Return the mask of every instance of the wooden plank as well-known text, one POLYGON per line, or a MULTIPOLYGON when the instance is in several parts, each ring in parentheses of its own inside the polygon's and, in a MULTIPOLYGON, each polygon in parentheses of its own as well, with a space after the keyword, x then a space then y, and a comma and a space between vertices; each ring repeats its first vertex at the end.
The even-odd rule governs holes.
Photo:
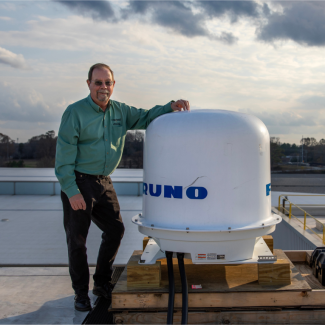
POLYGON ((318 280, 313 274, 312 270, 309 265, 306 264, 308 263, 295 263, 295 266, 298 270, 303 278, 305 279, 312 289, 325 289, 325 286, 322 286, 320 282, 318 280))
MULTIPOLYGON (((290 284, 290 274, 287 263, 285 261, 286 257, 281 250, 275 250, 276 254, 283 258, 274 264, 264 264, 257 268, 257 266, 253 264, 231 265, 201 265, 193 264, 189 258, 185 260, 187 275, 190 283, 194 283, 197 278, 197 273, 200 272, 207 278, 213 279, 216 278, 224 278, 228 283, 230 287, 235 287, 242 284, 253 282, 258 280, 260 285, 281 285, 290 284)), ((161 259, 163 276, 163 281, 162 286, 166 285, 165 281, 168 281, 166 259, 161 259)), ((139 271, 130 278, 130 287, 134 282, 136 286, 140 286, 142 282, 137 280, 141 275, 141 271, 139 271)), ((263 236, 263 238, 273 252, 273 236, 263 236)), ((177 263, 177 259, 173 259, 174 269, 176 277, 176 281, 180 282, 179 273, 177 263)), ((303 252, 298 253, 289 251, 289 254, 297 258, 304 259, 306 254, 303 252)), ((158 287, 157 278, 147 281, 148 286, 154 287, 154 282, 158 287)), ((144 248, 150 238, 144 237, 143 244, 144 248)), ((132 263, 132 268, 130 265, 130 271, 134 269, 136 263, 132 263)), ((147 278, 143 281, 146 282, 147 278)))
POLYGON ((258 264, 258 281, 260 285, 282 285, 291 284, 291 278, 290 261, 286 259, 279 259, 274 263, 262 263, 258 264))
POLYGON ((274 249, 273 241, 273 237, 270 235, 264 235, 266 236, 262 236, 262 237, 267 245, 273 254, 273 247, 274 249))
MULTIPOLYGON (((292 291, 236 292, 189 293, 189 308, 230 308, 234 306, 239 307, 294 307, 320 305, 325 307, 325 290, 313 290, 300 292, 292 291)), ((112 296, 112 309, 129 309, 158 308, 163 308, 167 309, 168 305, 168 292, 162 293, 149 292, 137 293, 117 293, 113 291, 112 296)), ((182 304, 182 297, 181 293, 175 293, 175 308, 181 308, 182 304)))
MULTIPOLYGON (((196 284, 205 284, 206 286, 210 286, 214 283, 222 283, 228 287, 231 288, 237 287, 249 283, 256 282, 258 279, 257 268, 257 264, 228 265, 206 264, 193 264, 191 259, 185 259, 185 265, 187 280, 189 285, 196 284)), ((161 286, 168 288, 168 272, 166 259, 161 260, 161 286)), ((177 259, 173 258, 173 265, 176 287, 180 287, 181 283, 177 259)))
MULTIPOLYGON (((228 307, 239 306, 245 307, 260 306, 285 306, 315 305, 313 298, 315 294, 294 265, 290 263, 292 274, 292 282, 290 285, 268 286, 259 285, 257 280, 251 282, 243 283, 241 276, 254 280, 253 275, 245 275, 244 270, 233 265, 229 272, 227 266, 219 265, 198 265, 203 267, 201 272, 196 272, 194 268, 191 271, 192 264, 191 260, 185 260, 185 269, 188 274, 189 296, 192 308, 228 307), (199 290, 191 289, 191 284, 201 284, 203 288, 199 290), (226 271, 233 275, 227 278, 226 271), (214 266, 215 268, 210 269, 206 266, 214 266), (222 266, 225 269, 217 269, 222 266), (224 277, 220 278, 220 272, 224 277)), ((168 282, 166 260, 161 260, 161 285, 153 288, 135 287, 127 286, 127 267, 123 272, 118 281, 113 291, 112 296, 113 308, 129 309, 136 308, 167 308, 168 294, 168 282)), ((177 265, 174 265, 175 275, 175 285, 178 307, 181 307, 181 287, 177 265)), ((325 290, 321 290, 322 294, 319 301, 315 301, 317 305, 325 305, 325 290)), ((136 250, 131 259, 133 262, 139 260, 142 252, 136 250)), ((276 256, 286 258, 286 255, 280 250, 275 250, 276 256)), ((253 273, 253 268, 249 271, 253 273)))
POLYGON ((146 245, 147 245, 150 238, 148 237, 144 237, 143 242, 143 252, 145 249, 146 245))
POLYGON ((151 288, 155 288, 160 286, 161 278, 161 262, 156 260, 156 263, 152 265, 144 265, 138 264, 139 258, 139 254, 132 256, 129 261, 127 265, 127 287, 151 288))
MULTIPOLYGON (((188 317, 188 324, 305 324, 325 324, 325 310, 293 310, 271 311, 251 311, 233 311, 211 312, 199 312, 197 311, 189 312, 188 317)), ((124 312, 122 313, 114 313, 113 315, 114 323, 119 324, 166 324, 167 312, 134 312, 130 313, 124 312)), ((181 311, 176 311, 174 314, 174 324, 181 324, 181 311)))
POLYGON ((307 264, 310 264, 311 258, 311 256, 313 251, 306 251, 306 260, 307 264))
POLYGON ((264 286, 269 285, 273 286, 274 285, 284 285, 291 284, 291 268, 295 268, 293 264, 288 258, 286 254, 280 249, 274 249, 274 253, 278 258, 277 262, 270 264, 266 264, 262 263, 258 264, 258 280, 259 284, 264 286))
MULTIPOLYGON (((227 282, 228 288, 232 288, 236 287, 257 281, 262 285, 286 285, 291 283, 290 276, 290 267, 294 267, 282 250, 274 250, 279 259, 275 264, 263 264, 259 272, 257 264, 220 265, 214 264, 193 264, 191 259, 185 259, 186 271, 188 282, 190 284, 202 284, 196 282, 211 283, 211 282, 220 283, 223 279, 227 282)), ((166 258, 161 260, 162 270, 162 286, 168 286, 168 275, 166 258)), ((180 278, 178 268, 177 259, 173 259, 173 263, 176 285, 180 284, 180 278)))
POLYGON ((304 262, 306 261, 307 255, 306 251, 290 250, 286 250, 288 251, 284 251, 284 252, 290 260, 290 261, 294 263, 297 262, 304 262))
POLYGON ((285 259, 289 261, 290 263, 290 267, 293 268, 294 268, 294 265, 288 257, 284 252, 283 250, 279 249, 274 249, 274 253, 273 255, 277 256, 278 259, 285 259))
MULTIPOLYGON (((255 264, 227 265, 199 264, 193 264, 191 259, 185 259, 184 262, 186 266, 186 272, 188 283, 193 284, 202 284, 196 282, 212 282, 218 280, 227 283, 230 288, 253 282, 258 280, 257 265, 255 264)), ((128 287, 141 287, 142 282, 146 288, 151 287, 151 288, 168 287, 168 277, 167 260, 165 259, 158 260, 155 265, 144 265, 138 264, 139 259, 139 255, 133 255, 130 259, 127 266, 127 283, 128 287), (161 273, 159 273, 160 283, 158 283, 158 271, 157 266, 161 265, 161 273)), ((178 287, 181 283, 177 259, 173 257, 173 266, 175 278, 175 282, 178 287)))
MULTIPOLYGON (((248 267, 242 267, 242 265, 203 265, 192 264, 191 260, 185 259, 185 266, 189 287, 189 292, 198 292, 190 288, 192 284, 201 284, 203 288, 199 292, 219 292, 242 291, 275 291, 280 290, 303 291, 310 291, 311 289, 307 282, 303 278, 293 264, 291 265, 292 277, 292 281, 290 285, 269 286, 262 286, 258 284, 257 264, 244 264, 248 267)), ((140 287, 134 288, 127 286, 127 267, 120 277, 118 282, 115 287, 114 292, 125 293, 138 293, 149 292, 146 288, 141 289, 140 287)), ((160 286, 149 290, 151 292, 163 293, 168 291, 168 276, 166 263, 166 259, 161 259, 161 282, 160 286)), ((176 291, 181 292, 181 283, 177 264, 174 264, 175 280, 176 291)), ((136 251, 130 260, 135 261, 140 259, 142 251, 136 251)), ((276 250, 278 257, 286 258, 286 255, 280 250, 276 250)), ((176 263, 176 259, 174 259, 173 263, 176 263)))

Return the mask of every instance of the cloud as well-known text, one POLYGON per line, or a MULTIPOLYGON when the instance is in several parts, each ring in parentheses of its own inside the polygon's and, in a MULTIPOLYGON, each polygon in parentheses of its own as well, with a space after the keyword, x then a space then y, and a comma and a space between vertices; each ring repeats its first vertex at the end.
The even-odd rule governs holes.
POLYGON ((203 12, 198 11, 194 14, 194 10, 198 6, 198 2, 184 1, 130 1, 125 9, 122 10, 122 17, 125 19, 131 19, 135 16, 145 16, 149 18, 149 23, 158 25, 167 28, 176 33, 190 38, 198 36, 206 37, 212 40, 215 40, 223 42, 227 44, 233 44, 238 40, 231 32, 222 32, 218 35, 211 34, 206 25, 207 17, 203 12))
MULTIPOLYGON (((6 88, 0 99, 0 110, 5 108, 1 102, 12 108, 14 112, 1 112, 3 121, 15 123, 4 118, 5 114, 8 119, 19 118, 40 123, 59 123, 60 117, 53 115, 55 110, 61 114, 68 102, 77 100, 88 95, 84 80, 90 65, 96 62, 105 62, 112 66, 118 81, 114 94, 114 99, 139 107, 149 108, 158 103, 162 104, 171 98, 186 98, 195 106, 235 110, 246 107, 252 109, 252 113, 259 116, 270 128, 271 134, 282 134, 286 132, 298 135, 302 132, 311 136, 323 128, 322 98, 319 98, 319 110, 311 112, 309 108, 317 106, 311 100, 299 101, 300 96, 323 95, 325 68, 323 62, 323 48, 303 47, 290 43, 282 49, 275 49, 260 42, 253 41, 256 26, 250 22, 260 19, 258 14, 264 15, 261 7, 257 7, 257 13, 251 10, 243 11, 237 23, 231 24, 229 18, 231 9, 211 21, 201 6, 193 7, 191 3, 174 3, 170 6, 180 15, 188 13, 198 23, 189 31, 194 35, 204 36, 176 36, 185 32, 180 28, 188 22, 182 22, 182 26, 157 20, 159 13, 150 3, 138 1, 127 19, 122 17, 122 9, 128 10, 130 3, 125 3, 123 7, 112 4, 118 23, 107 21, 99 21, 79 14, 72 16, 67 8, 55 3, 51 8, 60 6, 64 13, 53 17, 51 12, 40 12, 48 17, 26 15, 29 20, 13 25, 14 29, 0 32, 1 46, 7 49, 22 48, 20 52, 26 56, 23 48, 34 47, 33 51, 26 49, 28 56, 28 62, 33 62, 33 71, 27 74, 7 67, 0 79, 15 85, 20 79, 23 83, 16 88, 20 91, 33 80, 33 88, 43 95, 42 99, 36 94, 32 96, 34 104, 28 99, 28 111, 25 110, 23 98, 18 94, 17 101, 5 101, 5 97, 15 97, 15 92, 6 88), (228 37, 236 35, 240 37, 241 43, 235 48, 207 40, 214 35, 228 37), (62 106, 58 107, 56 101, 62 102, 62 106), (38 122, 41 118, 49 122, 38 122), (38 116, 40 111, 46 116, 38 116), (48 113, 46 105, 51 106, 48 113), (310 112, 305 114, 304 109, 310 112)), ((278 8, 269 5, 269 15, 273 15, 278 8)), ((168 16, 168 9, 161 7, 163 17, 168 16)))
POLYGON ((275 11, 268 15, 267 20, 257 31, 258 39, 267 42, 273 42, 279 40, 292 40, 302 45, 313 46, 325 46, 325 2, 305 2, 284 2, 280 5, 282 6, 281 11, 275 11))
POLYGON ((2 16, 1 15, 0 20, 9 21, 12 19, 10 17, 6 17, 2 16))
POLYGON ((140 20, 149 24, 154 24, 166 28, 175 33, 191 38, 199 36, 233 45, 238 40, 230 31, 218 31, 218 34, 211 32, 207 26, 210 22, 227 18, 232 24, 245 19, 256 29, 257 40, 270 43, 280 40, 291 40, 305 46, 325 46, 325 3, 321 1, 298 1, 294 2, 288 1, 277 2, 247 1, 131 1, 121 3, 106 1, 68 1, 52 0, 66 6, 78 14, 91 17, 95 20, 109 20, 117 23, 122 20, 140 20))
POLYGON ((145 6, 137 1, 132 1, 130 4, 130 8, 135 9, 134 13, 145 13, 149 10, 151 14, 151 23, 167 28, 176 33, 190 38, 198 36, 202 36, 229 44, 235 43, 237 39, 231 32, 221 32, 220 35, 215 35, 210 32, 205 25, 206 19, 202 13, 194 13, 192 9, 188 4, 179 1, 157 2, 146 2, 145 6))
POLYGON ((67 1, 55 0, 53 1, 58 2, 66 6, 70 9, 84 16, 90 16, 95 20, 105 20, 115 18, 115 14, 109 1, 67 1))
POLYGON ((272 111, 268 110, 263 110, 241 109, 240 112, 250 114, 255 116, 262 120, 269 132, 270 136, 275 136, 280 137, 280 142, 299 143, 303 133, 305 137, 314 137, 318 139, 324 138, 324 113, 320 116, 316 116, 307 111, 309 109, 298 109, 292 108, 285 110, 276 110, 272 111))
POLYGON ((201 36, 209 36, 210 34, 205 25, 202 14, 193 14, 191 7, 180 1, 169 1, 165 2, 159 1, 130 1, 127 6, 122 12, 122 17, 125 19, 132 19, 134 16, 147 15, 149 22, 155 24, 166 27, 175 32, 188 37, 201 36))
MULTIPOLYGON (((72 1, 70 2, 53 0, 64 5, 81 15, 86 16, 90 16, 94 19, 107 20, 107 18, 113 18, 110 22, 117 22, 123 20, 128 20, 141 19, 149 24, 154 24, 168 29, 173 32, 190 38, 200 36, 206 37, 212 40, 216 40, 228 44, 232 44, 236 42, 237 38, 230 32, 223 31, 217 35, 211 33, 206 26, 206 17, 203 12, 194 13, 194 10, 198 3, 189 1, 129 1, 126 6, 120 8, 118 18, 111 5, 108 1, 72 1)), ((235 10, 229 10, 234 14, 235 10)))
POLYGON ((238 41, 238 37, 235 37, 232 33, 226 32, 221 32, 220 36, 215 36, 211 38, 214 39, 219 40, 225 43, 230 45, 236 43, 238 41))
MULTIPOLYGON (((325 96, 319 96, 313 95, 315 96, 301 96, 303 97, 299 98, 299 102, 301 102, 304 107, 309 110, 323 110, 325 107, 325 96)), ((312 114, 314 114, 313 112, 312 114)))
POLYGON ((289 109, 282 111, 276 111, 272 112, 265 110, 259 110, 259 111, 248 109, 239 109, 239 112, 246 113, 257 116, 258 118, 262 120, 264 124, 268 127, 270 131, 278 127, 282 129, 282 131, 288 128, 293 129, 291 128, 307 127, 311 127, 320 126, 320 124, 317 117, 309 113, 308 110, 301 110, 289 109))
POLYGON ((41 122, 50 122, 54 119, 59 120, 59 117, 55 116, 56 110, 52 109, 44 100, 43 97, 40 93, 28 86, 23 87, 5 82, 0 82, 0 120, 5 121, 21 121, 34 123, 41 122))
MULTIPOLYGON (((17 46, 46 49, 51 50, 50 54, 52 59, 59 63, 57 57, 63 51, 95 51, 99 56, 100 61, 107 59, 107 54, 112 61, 112 57, 124 55, 126 56, 130 53, 144 54, 151 55, 157 50, 166 52, 165 48, 162 44, 161 39, 162 35, 169 39, 171 38, 165 33, 160 33, 160 40, 157 36, 157 32, 154 28, 148 29, 146 25, 142 24, 135 24, 131 21, 127 21, 122 24, 116 24, 100 23, 100 33, 93 33, 98 30, 99 25, 89 17, 81 17, 76 15, 65 18, 49 18, 40 16, 33 20, 28 21, 24 30, 0 31, 0 37, 1 43, 7 46, 17 46), (107 40, 107 35, 109 35, 109 43, 107 40)), ((32 66, 38 71, 40 62, 36 65, 32 66)), ((93 60, 90 55, 89 61, 93 60)))
MULTIPOLYGON (((256 18, 260 16, 260 5, 253 1, 202 1, 198 2, 197 1, 197 5, 203 9, 206 17, 212 18, 221 17, 226 15, 230 18, 232 23, 237 22, 239 18, 244 17, 256 18)), ((265 6, 268 8, 266 3, 265 6)))
POLYGON ((188 37, 201 36, 209 36, 209 32, 204 25, 202 18, 200 14, 194 14, 189 6, 188 8, 184 3, 176 1, 167 2, 159 2, 152 6, 152 22, 164 27, 170 28, 173 31, 188 37))
POLYGON ((28 69, 28 66, 23 56, 23 55, 14 53, 1 47, 0 48, 0 63, 5 64, 18 69, 28 69))

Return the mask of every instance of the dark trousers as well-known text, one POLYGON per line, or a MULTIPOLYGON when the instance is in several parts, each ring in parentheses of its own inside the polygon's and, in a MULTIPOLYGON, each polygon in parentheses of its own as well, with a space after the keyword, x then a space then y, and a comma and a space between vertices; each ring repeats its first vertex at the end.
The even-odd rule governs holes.
POLYGON ((88 293, 89 287, 89 271, 86 250, 86 241, 91 220, 103 231, 102 236, 102 240, 99 251, 95 273, 93 278, 97 285, 102 285, 111 281, 112 271, 112 266, 122 239, 124 232, 124 227, 120 213, 120 206, 114 189, 110 177, 99 177, 75 172, 76 176, 76 181, 80 191, 83 196, 86 203, 86 210, 73 210, 66 194, 61 191, 61 197, 63 205, 64 217, 64 225, 68 247, 69 265, 69 270, 72 282, 72 286, 76 294, 83 294, 88 293))

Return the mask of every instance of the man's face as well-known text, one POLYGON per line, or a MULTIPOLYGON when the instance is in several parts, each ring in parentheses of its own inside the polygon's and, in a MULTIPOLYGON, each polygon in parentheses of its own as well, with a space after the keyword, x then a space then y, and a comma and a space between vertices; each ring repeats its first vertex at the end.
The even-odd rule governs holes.
POLYGON ((100 104, 107 103, 113 92, 114 87, 115 83, 113 80, 111 73, 108 69, 102 68, 98 69, 94 69, 92 74, 92 78, 91 81, 87 80, 87 82, 90 92, 90 94, 95 103, 100 104), (104 84, 108 82, 114 82, 111 86, 104 84))

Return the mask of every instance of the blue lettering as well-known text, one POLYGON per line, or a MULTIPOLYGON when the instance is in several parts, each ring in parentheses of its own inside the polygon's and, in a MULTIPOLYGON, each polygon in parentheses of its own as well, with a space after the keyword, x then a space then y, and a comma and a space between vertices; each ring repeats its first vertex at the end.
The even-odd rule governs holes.
POLYGON ((182 186, 175 186, 173 189, 173 186, 167 185, 165 185, 164 188, 164 197, 167 198, 171 198, 173 195, 173 197, 178 199, 182 199, 182 186))
POLYGON ((161 185, 156 185, 156 193, 153 192, 153 184, 149 184, 149 192, 151 196, 159 197, 161 194, 161 185))
POLYGON ((266 196, 269 196, 271 191, 271 183, 267 184, 266 185, 266 196))
MULTIPOLYGON (((181 186, 164 185, 164 197, 167 198, 171 198, 182 199, 183 197, 183 187, 181 186)), ((190 187, 186 189, 186 194, 189 199, 204 199, 207 197, 208 193, 207 189, 203 187, 190 187)), ((162 185, 156 184, 157 185, 151 184, 149 184, 149 195, 151 196, 158 197, 161 195, 162 189, 162 185), (155 189, 156 192, 154 192, 154 186, 156 186, 155 189)), ((148 185, 147 183, 143 183, 143 193, 144 195, 148 195, 148 185)), ((270 188, 271 184, 267 184, 267 195, 269 195, 271 190, 270 188)))
POLYGON ((147 195, 148 186, 147 183, 143 183, 143 194, 147 195))
POLYGON ((208 194, 207 190, 203 187, 189 187, 186 192, 187 197, 191 199, 204 199, 206 198, 208 194))

